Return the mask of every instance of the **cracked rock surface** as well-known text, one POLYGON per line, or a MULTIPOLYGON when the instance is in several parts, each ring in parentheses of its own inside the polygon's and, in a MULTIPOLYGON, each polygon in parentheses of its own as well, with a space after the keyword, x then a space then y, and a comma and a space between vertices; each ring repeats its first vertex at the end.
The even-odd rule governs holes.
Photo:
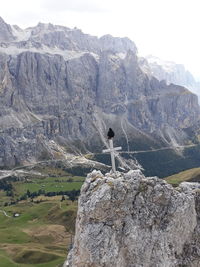
POLYGON ((145 177, 138 169, 124 174, 117 172, 116 175, 109 173, 104 176, 100 171, 94 171, 89 174, 82 188, 79 201, 74 245, 68 257, 68 263, 63 266, 84 267, 98 267, 102 266, 107 267, 111 266, 124 267, 163 267, 182 266, 195 267, 200 266, 200 261, 199 218, 200 212, 198 203, 200 199, 199 194, 199 185, 195 183, 183 183, 175 189, 164 181, 155 177, 145 177))

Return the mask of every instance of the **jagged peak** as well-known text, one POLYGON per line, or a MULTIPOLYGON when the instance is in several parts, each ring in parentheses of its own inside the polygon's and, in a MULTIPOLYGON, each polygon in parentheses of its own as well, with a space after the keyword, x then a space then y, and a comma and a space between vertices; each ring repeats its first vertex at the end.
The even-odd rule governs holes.
POLYGON ((58 29, 63 30, 67 30, 65 31, 71 30, 71 29, 65 26, 52 24, 53 23, 49 23, 37 22, 39 23, 35 26, 27 28, 27 29, 34 30, 36 29, 45 30, 51 31, 60 30, 58 29))
MULTIPOLYGON (((99 39, 102 44, 102 45, 106 45, 110 47, 111 49, 115 48, 117 50, 122 50, 126 51, 131 50, 135 52, 135 53, 137 52, 137 48, 134 42, 127 37, 115 37, 109 34, 106 34, 99 38, 99 39)), ((118 52, 120 51, 115 51, 118 52)))
MULTIPOLYGON (((103 50, 111 50, 116 53, 126 53, 129 49, 137 53, 137 49, 134 43, 129 38, 125 37, 114 37, 109 34, 103 36, 99 38, 95 36, 85 33, 81 30, 75 27, 73 29, 63 26, 40 22, 34 27, 30 27, 24 30, 15 25, 11 26, 5 23, 1 17, 0 23, 2 23, 0 38, 0 40, 4 42, 15 41, 15 46, 23 48, 27 45, 19 44, 18 46, 17 42, 25 41, 26 42, 30 41, 40 43, 43 45, 53 49, 58 48, 62 50, 79 51, 85 51, 92 52, 97 54, 103 50)), ((33 42, 33 47, 35 47, 33 42)))
POLYGON ((0 24, 4 24, 8 25, 2 17, 0 15, 0 24))
POLYGON ((15 38, 12 32, 12 30, 11 26, 4 21, 2 17, 0 17, 0 41, 5 42, 13 41, 15 38))

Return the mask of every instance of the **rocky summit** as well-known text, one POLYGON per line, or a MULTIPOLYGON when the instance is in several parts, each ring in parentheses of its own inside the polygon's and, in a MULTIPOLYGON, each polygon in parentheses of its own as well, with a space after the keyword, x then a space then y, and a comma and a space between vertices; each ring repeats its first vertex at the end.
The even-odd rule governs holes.
POLYGON ((115 175, 108 172, 105 176, 99 171, 94 171, 88 175, 86 180, 81 190, 81 195, 79 201, 74 245, 64 266, 77 267, 109 267, 113 266, 122 267, 196 267, 200 266, 200 211, 199 207, 200 199, 200 189, 199 184, 183 182, 179 187, 175 188, 165 182, 155 177, 146 177, 138 170, 122 173, 117 172, 115 175))
MULTIPOLYGON (((56 25, 40 23, 24 30, 15 25, 10 25, 0 19, 0 127, 0 168, 17 166, 45 160, 65 158, 67 152, 100 153, 103 146, 107 147, 106 136, 108 128, 112 127, 116 133, 115 141, 122 146, 127 158, 132 156, 127 153, 137 150, 145 150, 167 146, 173 148, 198 142, 197 132, 192 129, 199 122, 200 114, 197 96, 193 94, 185 88, 173 84, 167 85, 165 81, 160 81, 153 77, 149 77, 141 68, 138 62, 137 49, 134 43, 130 39, 114 37, 107 35, 100 38, 86 34, 76 28, 72 29, 56 25)), ((147 164, 146 158, 141 158, 142 163, 147 164)), ((189 161, 190 167, 194 162, 194 158, 189 161)), ((163 162, 171 159, 171 154, 166 158, 163 162)), ((190 153, 189 157, 194 157, 195 153, 190 153)), ((181 156, 180 161, 186 158, 181 156)), ((177 153, 174 158, 178 157, 177 153)))

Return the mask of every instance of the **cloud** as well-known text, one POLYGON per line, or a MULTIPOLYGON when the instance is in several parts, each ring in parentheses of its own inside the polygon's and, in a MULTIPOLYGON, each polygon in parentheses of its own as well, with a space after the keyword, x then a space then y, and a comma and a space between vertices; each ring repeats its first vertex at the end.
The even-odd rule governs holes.
POLYGON ((96 13, 107 12, 111 9, 107 1, 107 3, 102 0, 57 0, 58 1, 52 0, 43 0, 41 3, 41 7, 47 11, 52 12, 50 11, 59 12, 64 12, 68 11, 79 12, 96 13), (107 4, 102 4, 103 2, 107 4))

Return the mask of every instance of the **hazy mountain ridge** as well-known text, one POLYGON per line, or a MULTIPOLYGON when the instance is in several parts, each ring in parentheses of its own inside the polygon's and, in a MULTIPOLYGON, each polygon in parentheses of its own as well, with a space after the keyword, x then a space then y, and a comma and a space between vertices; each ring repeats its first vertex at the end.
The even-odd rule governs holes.
POLYGON ((160 81, 164 80, 169 84, 171 83, 183 86, 187 88, 200 97, 200 83, 196 81, 194 77, 189 71, 185 69, 184 65, 180 64, 177 64, 171 61, 165 61, 153 56, 147 56, 146 58, 147 62, 143 59, 140 60, 141 66, 144 71, 151 75, 155 77, 160 81))
POLYGON ((30 27, 24 30, 15 25, 11 26, 7 24, 1 19, 1 23, 3 26, 1 30, 1 52, 3 48, 7 53, 15 54, 19 54, 23 51, 30 51, 42 53, 60 54, 65 57, 70 57, 69 58, 78 56, 80 54, 77 52, 91 52, 98 54, 104 50, 111 50, 117 53, 126 52, 130 50, 136 51, 136 46, 130 39, 126 38, 115 38, 110 35, 105 35, 100 38, 88 34, 84 34, 81 30, 76 28, 72 29, 62 26, 50 24, 40 23, 34 27, 30 27))
POLYGON ((0 163, 2 167, 15 165, 46 158, 63 158, 61 150, 66 148, 71 151, 100 151, 106 143, 106 131, 111 125, 117 132, 116 138, 123 146, 123 150, 131 150, 133 142, 143 145, 149 143, 145 148, 166 145, 174 146, 187 143, 192 138, 184 129, 192 127, 199 119, 199 109, 197 97, 184 88, 172 84, 168 86, 165 82, 159 82, 156 78, 147 76, 141 69, 138 62, 136 45, 127 38, 115 38, 109 35, 99 38, 82 33, 80 30, 40 23, 35 27, 22 30, 15 26, 10 26, 2 21, 9 33, 12 28, 12 35, 8 38, 4 31, 0 31, 1 38, 0 49, 0 101, 1 105, 0 114, 1 138, 0 163), (50 142, 52 139, 57 144, 52 146, 50 142))

